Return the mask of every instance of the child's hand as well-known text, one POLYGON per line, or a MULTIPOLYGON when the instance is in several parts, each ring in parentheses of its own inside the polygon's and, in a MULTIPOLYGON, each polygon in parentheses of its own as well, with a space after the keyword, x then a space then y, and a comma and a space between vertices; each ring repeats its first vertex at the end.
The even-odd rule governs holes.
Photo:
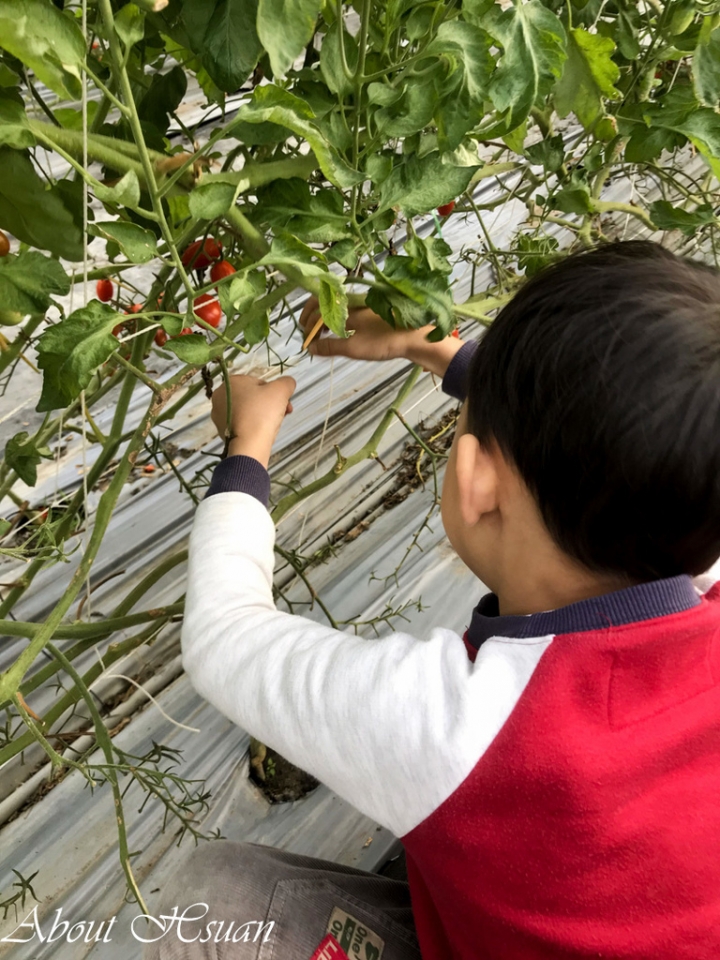
MULTIPOLYGON (((394 329, 368 307, 350 308, 346 329, 355 331, 349 338, 314 336, 308 346, 308 353, 319 356, 344 356, 356 359, 377 361, 405 358, 421 365, 432 372, 442 376, 454 355, 463 343, 458 337, 448 337, 436 343, 429 343, 425 338, 433 327, 429 325, 416 329, 408 330, 394 329)), ((300 319, 300 324, 306 336, 312 331, 320 317, 318 300, 312 296, 303 309, 300 319)))
MULTIPOLYGON (((228 456, 243 455, 253 457, 267 468, 272 446, 286 413, 292 412, 292 405, 289 401, 296 387, 295 379, 286 375, 267 383, 249 375, 235 375, 230 378, 231 396, 231 429, 232 437, 228 449, 228 456)), ((227 418, 226 388, 223 384, 214 391, 212 398, 212 419, 221 437, 226 436, 227 418)))

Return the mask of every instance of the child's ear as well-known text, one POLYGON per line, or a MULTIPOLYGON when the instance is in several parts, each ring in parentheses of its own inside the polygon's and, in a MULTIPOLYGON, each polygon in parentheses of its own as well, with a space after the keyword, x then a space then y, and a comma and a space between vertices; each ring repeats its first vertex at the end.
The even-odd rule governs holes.
POLYGON ((470 526, 476 525, 482 516, 497 509, 498 505, 498 476, 495 461, 491 454, 472 433, 463 433, 457 440, 455 467, 460 511, 464 522, 470 526))

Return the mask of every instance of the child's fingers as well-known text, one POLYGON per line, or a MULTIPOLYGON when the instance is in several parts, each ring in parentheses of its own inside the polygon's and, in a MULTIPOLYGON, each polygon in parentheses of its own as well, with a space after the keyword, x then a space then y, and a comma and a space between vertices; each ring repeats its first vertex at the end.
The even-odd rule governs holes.
POLYGON ((301 313, 299 322, 302 329, 307 330, 309 324, 312 325, 319 314, 319 303, 317 297, 311 296, 306 303, 301 313))
POLYGON ((307 349, 310 354, 316 356, 342 356, 362 358, 362 355, 357 353, 353 343, 354 337, 343 338, 329 337, 316 337, 310 343, 307 349))

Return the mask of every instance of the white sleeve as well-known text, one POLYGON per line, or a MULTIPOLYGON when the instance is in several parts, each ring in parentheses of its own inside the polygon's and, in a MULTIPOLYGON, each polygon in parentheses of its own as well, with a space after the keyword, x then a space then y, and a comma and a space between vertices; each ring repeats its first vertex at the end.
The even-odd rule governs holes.
POLYGON ((495 737, 523 691, 552 636, 519 641, 499 638, 484 643, 473 666, 459 635, 447 629, 434 629, 426 641, 399 632, 381 640, 366 640, 276 609, 272 597, 274 526, 265 507, 248 493, 228 492, 209 497, 199 505, 191 535, 186 610, 182 634, 183 664, 195 688, 226 716, 303 769, 310 772, 361 811, 401 837, 427 817, 460 785, 495 737))
POLYGON ((708 592, 720 579, 720 558, 704 573, 692 579, 698 593, 703 594, 708 592))

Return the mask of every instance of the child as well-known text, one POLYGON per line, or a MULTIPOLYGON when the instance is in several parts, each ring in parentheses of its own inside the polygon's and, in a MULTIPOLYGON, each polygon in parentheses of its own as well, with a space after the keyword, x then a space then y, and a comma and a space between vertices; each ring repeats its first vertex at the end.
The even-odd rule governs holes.
MULTIPOLYGON (((720 275, 644 241, 609 245, 565 259, 526 283, 478 344, 428 343, 423 331, 395 331, 366 309, 351 315, 354 337, 316 339, 310 353, 375 359, 404 356, 443 376, 444 389, 465 400, 443 482, 442 519, 451 545, 491 592, 471 611, 465 636, 436 626, 424 640, 401 633, 370 642, 276 609, 272 597, 274 529, 268 511, 267 461, 295 384, 289 376, 264 384, 248 377, 232 378, 233 440, 197 513, 191 539, 187 604, 182 639, 185 667, 195 687, 223 713, 403 839, 413 914, 404 883, 257 846, 215 843, 201 848, 179 887, 187 903, 206 902, 213 917, 275 921, 267 943, 163 944, 161 957, 276 958, 340 957, 326 931, 345 935, 349 956, 387 960, 528 960, 599 957, 641 960, 718 960, 720 950, 720 588, 698 578, 720 557, 720 275)), ((225 431, 224 389, 213 396, 213 421, 225 431)), ((302 317, 307 330, 315 323, 312 306, 302 317)))

